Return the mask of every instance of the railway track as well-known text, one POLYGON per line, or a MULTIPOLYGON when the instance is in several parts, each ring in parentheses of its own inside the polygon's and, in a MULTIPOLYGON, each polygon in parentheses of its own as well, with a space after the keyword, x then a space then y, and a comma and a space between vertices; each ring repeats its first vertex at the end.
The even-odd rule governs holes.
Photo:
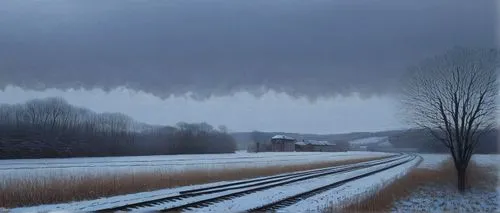
POLYGON ((313 189, 309 191, 293 195, 285 198, 278 201, 273 202, 266 205, 249 210, 246 212, 263 212, 274 211, 286 207, 290 206, 300 201, 322 193, 327 191, 341 186, 352 181, 356 180, 393 168, 409 162, 413 160, 418 157, 413 155, 409 160, 405 161, 373 171, 365 173, 361 175, 356 176, 337 181, 324 186, 313 189))
POLYGON ((282 200, 249 210, 251 212, 258 212, 278 209, 292 204, 303 199, 342 185, 348 182, 368 176, 397 166, 413 160, 416 156, 400 155, 395 156, 379 160, 334 167, 292 173, 248 180, 235 182, 211 187, 207 187, 190 190, 182 191, 176 195, 140 202, 98 210, 97 212, 136 211, 149 211, 176 212, 180 211, 206 207, 220 202, 237 198, 261 191, 285 185, 292 184, 307 180, 312 180, 316 178, 348 172, 383 165, 390 165, 378 170, 324 186, 319 188, 313 189, 305 193, 290 196, 282 200))

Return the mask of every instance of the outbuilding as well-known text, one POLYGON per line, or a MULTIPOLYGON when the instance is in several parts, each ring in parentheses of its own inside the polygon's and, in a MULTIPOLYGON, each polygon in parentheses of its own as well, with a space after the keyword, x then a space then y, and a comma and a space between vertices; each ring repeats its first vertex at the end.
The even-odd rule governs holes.
POLYGON ((293 138, 288 136, 282 135, 276 135, 271 138, 271 150, 274 152, 293 152, 295 151, 295 147, 296 139, 293 138))
POLYGON ((341 151, 336 149, 336 144, 332 142, 325 141, 309 140, 305 140, 295 143, 295 149, 296 151, 309 152, 328 152, 341 151))

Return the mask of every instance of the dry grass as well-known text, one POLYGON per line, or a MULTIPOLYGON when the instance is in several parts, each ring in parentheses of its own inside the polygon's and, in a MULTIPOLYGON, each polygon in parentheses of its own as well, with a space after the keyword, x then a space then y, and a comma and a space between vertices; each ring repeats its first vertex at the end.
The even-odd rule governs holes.
POLYGON ((102 197, 149 191, 188 185, 201 184, 219 181, 239 180, 242 179, 273 175, 290 172, 300 171, 356 163, 384 158, 386 157, 374 157, 370 158, 365 158, 325 162, 321 162, 309 164, 282 166, 276 166, 260 168, 229 169, 221 170, 192 171, 179 173, 153 172, 143 173, 137 173, 128 175, 94 176, 88 176, 67 178, 53 179, 46 181, 28 179, 22 180, 8 180, 6 184, 0 186, 0 207, 4 207, 8 208, 26 206, 67 202, 72 201, 91 199, 102 197))
MULTIPOLYGON (((332 206, 325 210, 325 212, 345 213, 358 212, 390 212, 391 209, 394 203, 398 200, 406 198, 413 192, 424 185, 434 184, 455 186, 457 182, 456 173, 452 160, 450 159, 445 161, 436 169, 430 169, 418 168, 414 169, 405 176, 378 190, 373 190, 369 196, 350 201, 343 206, 332 206)), ((469 189, 472 185, 476 188, 486 187, 487 188, 496 187, 497 181, 497 168, 493 166, 478 166, 475 162, 471 161, 468 168, 467 179, 469 189)))

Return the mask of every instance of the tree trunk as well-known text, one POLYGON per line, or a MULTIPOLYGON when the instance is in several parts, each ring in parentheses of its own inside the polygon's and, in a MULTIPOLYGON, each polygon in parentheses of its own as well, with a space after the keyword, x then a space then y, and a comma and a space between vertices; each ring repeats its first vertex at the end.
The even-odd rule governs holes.
POLYGON ((457 187, 460 192, 464 192, 466 188, 466 167, 465 167, 461 165, 457 168, 457 187))

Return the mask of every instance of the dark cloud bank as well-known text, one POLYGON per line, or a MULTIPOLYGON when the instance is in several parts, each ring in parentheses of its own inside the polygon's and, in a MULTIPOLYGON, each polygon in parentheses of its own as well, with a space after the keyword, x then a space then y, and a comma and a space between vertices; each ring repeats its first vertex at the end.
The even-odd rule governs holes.
POLYGON ((444 0, 361 0, 357 1, 345 0, 256 0, 250 1, 208 0, 127 1, 123 0, 25 1, 5 0, 0 2, 0 88, 13 84, 32 89, 57 88, 99 88, 110 89, 122 85, 152 93, 161 97, 193 91, 200 97, 211 95, 222 95, 243 89, 258 92, 258 88, 273 89, 295 95, 306 95, 310 97, 344 94, 355 91, 370 95, 390 92, 401 71, 425 57, 441 53, 454 46, 495 47, 498 2, 491 0, 466 1, 444 0))

